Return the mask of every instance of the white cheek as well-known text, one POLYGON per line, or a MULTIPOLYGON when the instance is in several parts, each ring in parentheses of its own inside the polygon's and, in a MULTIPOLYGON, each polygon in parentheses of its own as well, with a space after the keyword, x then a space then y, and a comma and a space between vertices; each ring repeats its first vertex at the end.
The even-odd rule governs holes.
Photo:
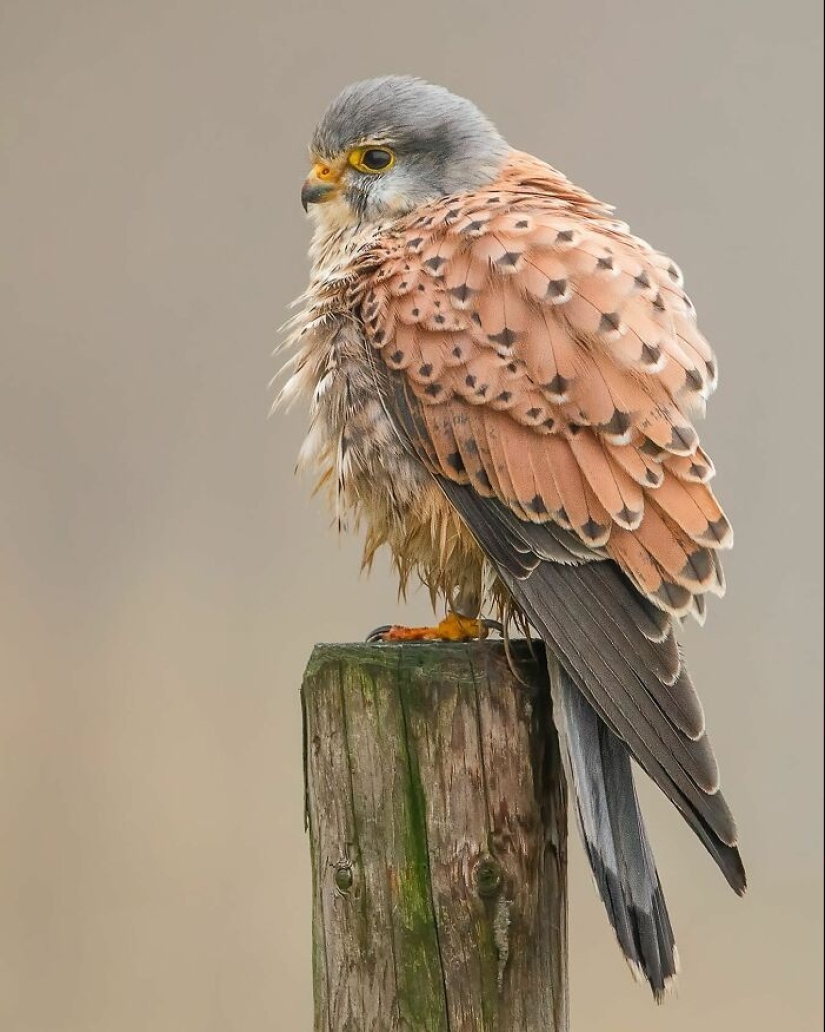
POLYGON ((310 216, 317 229, 326 234, 338 231, 352 225, 355 220, 354 213, 342 194, 332 199, 323 203, 311 205, 309 211, 310 216))
POLYGON ((398 213, 408 212, 422 200, 421 182, 411 175, 400 169, 395 169, 379 179, 372 186, 369 196, 371 205, 385 212, 398 213))

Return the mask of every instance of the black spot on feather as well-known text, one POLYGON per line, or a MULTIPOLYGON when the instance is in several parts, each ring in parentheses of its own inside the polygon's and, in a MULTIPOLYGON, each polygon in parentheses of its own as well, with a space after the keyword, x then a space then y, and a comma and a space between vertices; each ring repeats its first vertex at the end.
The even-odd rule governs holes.
POLYGON ((627 432, 631 424, 630 415, 615 408, 611 418, 607 423, 603 424, 598 428, 605 433, 611 435, 622 436, 627 432))
POLYGON ((602 314, 599 326, 599 332, 608 333, 617 332, 621 326, 621 319, 620 314, 616 312, 602 314))
POLYGON ((630 509, 624 504, 621 509, 617 514, 617 518, 626 523, 633 526, 637 525, 642 514, 641 513, 630 509))
POLYGON ((543 386, 545 390, 552 395, 559 396, 563 396, 567 393, 571 380, 562 376, 561 374, 556 374, 548 383, 543 386))
POLYGON ((670 448, 676 450, 690 452, 696 447, 698 440, 696 433, 691 427, 686 426, 678 427, 672 429, 670 448))
POLYGON ((696 535, 696 540, 714 546, 720 544, 727 538, 730 533, 730 524, 726 517, 723 515, 714 521, 708 521, 707 529, 700 534, 696 535))
POLYGON ((518 334, 505 326, 498 334, 488 334, 488 340, 505 348, 511 348, 518 338, 518 334))
POLYGON ((642 346, 642 360, 645 364, 652 365, 656 365, 659 361, 661 357, 661 348, 657 345, 649 345, 645 343, 642 346))
POLYGON ((697 584, 702 584, 707 582, 711 575, 714 567, 712 558, 710 552, 706 549, 699 549, 689 556, 680 574, 685 578, 693 581, 697 584))
POLYGON ((460 302, 464 303, 472 297, 475 292, 465 283, 449 289, 448 293, 457 299, 460 302))
POLYGON ((528 504, 528 508, 534 513, 540 515, 546 514, 548 510, 542 497, 537 494, 531 500, 528 504))
POLYGON ((605 526, 599 524, 590 517, 581 528, 581 530, 585 538, 591 541, 599 540, 603 536, 607 529, 605 526))
POLYGON ((650 288, 651 284, 648 274, 646 270, 642 270, 638 275, 634 277, 634 284, 641 289, 645 289, 650 288))
POLYGON ((568 281, 565 277, 560 279, 549 279, 546 293, 546 297, 551 300, 556 299, 565 295, 568 289, 568 281))

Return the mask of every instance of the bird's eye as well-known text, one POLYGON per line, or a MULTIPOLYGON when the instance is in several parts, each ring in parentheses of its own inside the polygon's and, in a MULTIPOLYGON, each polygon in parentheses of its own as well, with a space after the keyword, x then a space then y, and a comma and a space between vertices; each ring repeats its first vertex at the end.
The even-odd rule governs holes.
POLYGON ((362 147, 352 151, 349 156, 349 164, 359 171, 367 173, 377 173, 386 171, 394 165, 395 157, 393 152, 385 148, 373 147, 362 147))

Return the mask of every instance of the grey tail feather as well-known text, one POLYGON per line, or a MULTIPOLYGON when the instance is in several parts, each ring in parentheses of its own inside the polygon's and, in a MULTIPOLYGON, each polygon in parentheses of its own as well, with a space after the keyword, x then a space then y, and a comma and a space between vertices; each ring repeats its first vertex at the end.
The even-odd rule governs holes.
POLYGON ((648 982, 657 1001, 661 1001, 677 974, 679 962, 671 923, 637 799, 629 755, 623 743, 610 731, 548 649, 548 658, 554 717, 558 729, 565 768, 574 796, 578 823, 596 884, 621 948, 635 976, 648 982))

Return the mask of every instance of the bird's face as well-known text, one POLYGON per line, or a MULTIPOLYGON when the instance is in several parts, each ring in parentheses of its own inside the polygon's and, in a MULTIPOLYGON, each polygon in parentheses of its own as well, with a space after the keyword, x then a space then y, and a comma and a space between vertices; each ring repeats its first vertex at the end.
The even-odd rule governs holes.
POLYGON ((442 88, 408 77, 389 77, 359 82, 345 89, 326 111, 313 136, 311 146, 312 169, 301 190, 302 203, 325 226, 368 222, 406 213, 433 198, 476 188, 494 179, 510 149, 492 124, 472 103, 442 88))

